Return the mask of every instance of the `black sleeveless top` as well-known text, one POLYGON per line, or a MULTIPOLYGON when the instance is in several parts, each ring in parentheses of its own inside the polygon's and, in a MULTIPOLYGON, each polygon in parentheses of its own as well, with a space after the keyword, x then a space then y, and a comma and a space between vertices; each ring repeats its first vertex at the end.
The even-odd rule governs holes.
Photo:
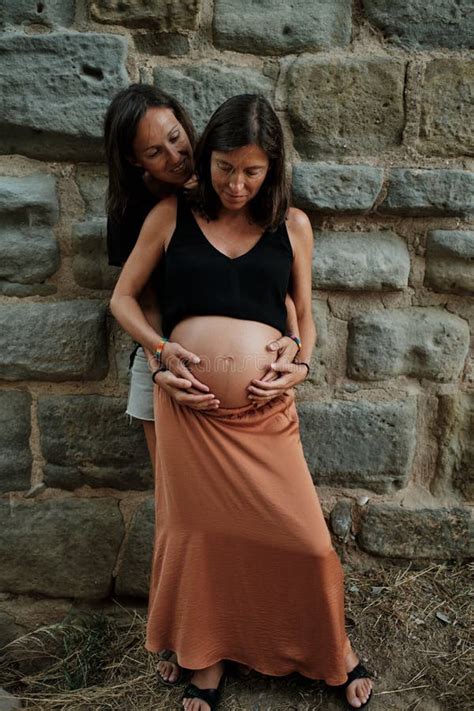
POLYGON ((285 298, 288 291, 293 255, 288 233, 284 222, 274 231, 267 229, 253 248, 239 257, 229 258, 212 245, 204 235, 183 196, 178 194, 178 203, 176 227, 165 254, 165 281, 163 313, 163 335, 169 337, 174 327, 186 317, 201 315, 219 315, 265 323, 285 333, 287 316, 285 298))

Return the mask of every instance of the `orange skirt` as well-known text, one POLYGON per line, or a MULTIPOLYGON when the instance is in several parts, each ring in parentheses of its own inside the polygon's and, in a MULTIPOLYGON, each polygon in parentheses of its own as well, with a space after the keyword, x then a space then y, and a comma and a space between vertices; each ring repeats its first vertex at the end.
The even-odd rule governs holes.
POLYGON ((294 395, 285 394, 256 410, 252 405, 236 408, 224 408, 205 413, 179 406, 164 390, 155 387, 155 418, 157 425, 156 526, 145 649, 155 652, 164 648, 175 650, 179 665, 191 669, 202 669, 224 659, 240 662, 264 674, 278 676, 296 672, 334 685, 346 681, 345 658, 350 648, 344 625, 343 570, 333 545, 302 450, 294 395))

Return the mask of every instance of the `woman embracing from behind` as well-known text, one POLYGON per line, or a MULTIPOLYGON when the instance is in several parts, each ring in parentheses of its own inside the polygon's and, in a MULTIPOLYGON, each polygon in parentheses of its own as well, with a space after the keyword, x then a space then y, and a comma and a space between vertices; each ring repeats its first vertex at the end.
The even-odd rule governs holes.
POLYGON ((312 679, 322 679, 341 694, 351 708, 361 708, 371 697, 371 683, 353 651, 344 628, 343 575, 303 453, 292 387, 306 379, 315 338, 311 306, 312 231, 308 218, 299 210, 288 208, 282 128, 275 113, 263 96, 241 95, 228 100, 214 113, 196 149, 195 162, 199 182, 190 201, 181 195, 163 200, 150 214, 114 291, 110 308, 123 327, 142 345, 155 353, 164 368, 172 368, 182 348, 194 354, 189 370, 215 393, 215 407, 202 412, 180 405, 161 388, 155 389, 155 410, 157 418, 157 522, 147 629, 146 649, 154 652, 164 647, 175 650, 180 665, 195 671, 182 699, 186 711, 210 711, 216 707, 226 660, 242 663, 262 673, 277 676, 298 672, 312 679), (285 301, 289 288, 294 299, 302 343, 296 363, 278 368, 282 376, 272 382, 265 379, 276 358, 265 345, 283 334, 286 323, 285 301), (155 268, 163 262, 165 299, 161 334, 145 320, 137 298, 155 268))

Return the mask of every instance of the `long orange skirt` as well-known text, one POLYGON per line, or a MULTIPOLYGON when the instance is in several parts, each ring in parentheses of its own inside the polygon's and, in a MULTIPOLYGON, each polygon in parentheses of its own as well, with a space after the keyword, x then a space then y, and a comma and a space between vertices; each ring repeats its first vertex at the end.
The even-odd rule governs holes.
POLYGON ((155 652, 164 648, 175 650, 180 666, 199 670, 224 659, 243 663, 264 674, 278 676, 294 672, 332 684, 342 684, 347 678, 344 659, 350 648, 344 625, 343 570, 332 543, 302 450, 294 395, 285 394, 257 410, 251 405, 205 413, 180 406, 161 389, 155 387, 155 413, 157 425, 156 527, 147 627, 146 649, 155 652))

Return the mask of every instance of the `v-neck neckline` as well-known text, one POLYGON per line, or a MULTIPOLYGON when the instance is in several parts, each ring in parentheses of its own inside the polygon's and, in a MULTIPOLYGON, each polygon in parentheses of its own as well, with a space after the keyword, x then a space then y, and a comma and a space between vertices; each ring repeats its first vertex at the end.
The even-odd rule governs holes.
POLYGON ((205 241, 209 246, 212 249, 224 258, 229 261, 236 261, 241 259, 245 257, 254 251, 262 241, 268 231, 267 227, 260 236, 255 244, 248 250, 242 254, 235 257, 231 257, 223 252, 219 249, 213 245, 204 232, 198 222, 191 209, 190 210, 191 215, 200 234, 205 241))

